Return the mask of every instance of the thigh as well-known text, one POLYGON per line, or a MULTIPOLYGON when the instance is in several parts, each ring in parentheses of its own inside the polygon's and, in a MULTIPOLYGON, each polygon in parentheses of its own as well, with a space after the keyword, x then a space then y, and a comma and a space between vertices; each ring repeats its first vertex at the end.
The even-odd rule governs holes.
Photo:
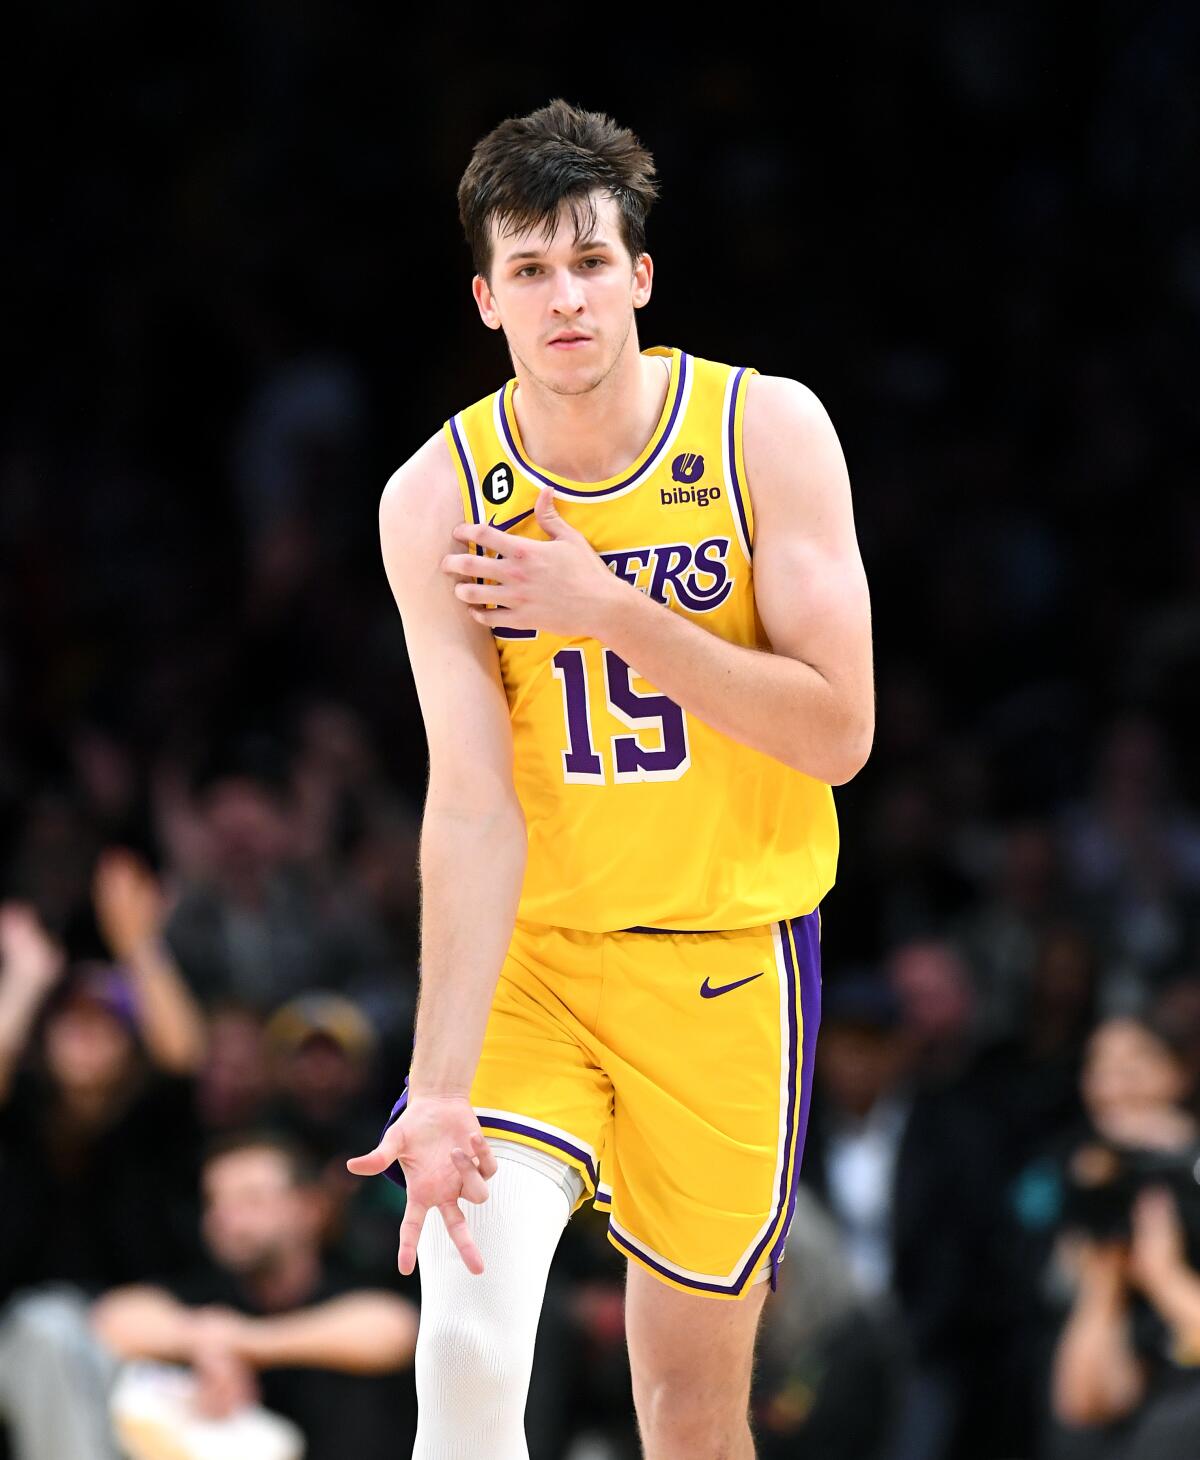
POLYGON ((575 1206, 596 1194, 599 1168, 612 1121, 612 1088, 609 1076, 598 1060, 592 1034, 600 991, 600 936, 518 922, 498 982, 471 1091, 471 1101, 485 1134, 525 1145, 562 1159, 581 1173, 585 1186, 575 1206))
POLYGON ((605 944, 603 997, 596 1031, 614 1088, 613 1129, 605 1166, 613 1184, 609 1237, 629 1258, 668 1287, 713 1298, 748 1298, 764 1273, 774 1279, 792 1216, 803 1147, 820 1010, 819 914, 737 932, 665 935, 630 933, 609 935, 605 944))

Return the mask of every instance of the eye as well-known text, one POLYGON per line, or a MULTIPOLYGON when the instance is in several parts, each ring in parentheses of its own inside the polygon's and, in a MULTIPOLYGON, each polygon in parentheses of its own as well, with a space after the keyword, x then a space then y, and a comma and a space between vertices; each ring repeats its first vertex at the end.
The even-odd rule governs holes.
POLYGON ((593 256, 583 260, 584 265, 590 265, 594 264, 598 265, 602 265, 607 261, 602 258, 593 256))
POLYGON ((517 277, 522 277, 529 271, 536 271, 537 266, 531 265, 527 265, 517 271, 517 277))

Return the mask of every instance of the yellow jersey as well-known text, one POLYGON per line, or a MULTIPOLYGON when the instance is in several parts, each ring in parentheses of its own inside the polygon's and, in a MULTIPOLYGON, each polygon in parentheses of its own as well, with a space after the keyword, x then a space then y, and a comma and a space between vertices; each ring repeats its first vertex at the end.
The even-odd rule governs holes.
MULTIPOLYGON (((528 853, 518 920, 594 932, 636 928, 684 931, 743 929, 811 912, 834 882, 839 834, 831 787, 717 731, 654 688, 612 650, 588 637, 564 637, 537 630, 492 629, 512 720, 515 784, 527 825, 528 853)), ((540 487, 552 485, 559 514, 582 534, 616 575, 707 630, 740 645, 770 650, 751 586, 754 522, 741 448, 746 379, 755 370, 698 359, 677 348, 654 347, 642 353, 669 361, 669 383, 661 418, 638 460, 607 482, 582 483, 561 478, 532 463, 522 443, 513 407, 516 379, 447 420, 443 429, 459 478, 466 521, 487 522, 515 535, 544 539, 532 510, 540 487)))

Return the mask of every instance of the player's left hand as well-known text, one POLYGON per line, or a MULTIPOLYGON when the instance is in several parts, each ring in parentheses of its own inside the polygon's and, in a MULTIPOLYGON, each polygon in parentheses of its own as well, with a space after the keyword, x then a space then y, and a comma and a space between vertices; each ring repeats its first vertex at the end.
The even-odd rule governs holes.
POLYGON ((609 604, 630 586, 617 579, 581 533, 564 521, 555 507, 552 488, 541 489, 534 509, 537 523, 547 535, 546 541, 514 536, 488 525, 461 523, 452 534, 460 542, 475 544, 500 556, 483 558, 471 553, 449 554, 442 561, 441 570, 462 579, 453 590, 475 620, 490 627, 540 629, 563 637, 596 636, 609 604), (474 581, 485 574, 489 582, 474 581))

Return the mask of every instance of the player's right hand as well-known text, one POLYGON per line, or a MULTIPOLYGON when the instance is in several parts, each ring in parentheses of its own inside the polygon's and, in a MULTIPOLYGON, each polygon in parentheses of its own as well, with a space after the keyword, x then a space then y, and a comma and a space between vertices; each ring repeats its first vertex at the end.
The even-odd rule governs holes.
POLYGON ((371 1152, 347 1160, 347 1168, 356 1175, 378 1175, 397 1159, 404 1171, 408 1200, 399 1235, 398 1268, 405 1276, 415 1271, 418 1240, 428 1211, 436 1206, 468 1270, 477 1275, 484 1271, 484 1263, 459 1204, 460 1197, 477 1204, 488 1200, 488 1181, 498 1166, 467 1097, 410 1094, 408 1105, 371 1152))

